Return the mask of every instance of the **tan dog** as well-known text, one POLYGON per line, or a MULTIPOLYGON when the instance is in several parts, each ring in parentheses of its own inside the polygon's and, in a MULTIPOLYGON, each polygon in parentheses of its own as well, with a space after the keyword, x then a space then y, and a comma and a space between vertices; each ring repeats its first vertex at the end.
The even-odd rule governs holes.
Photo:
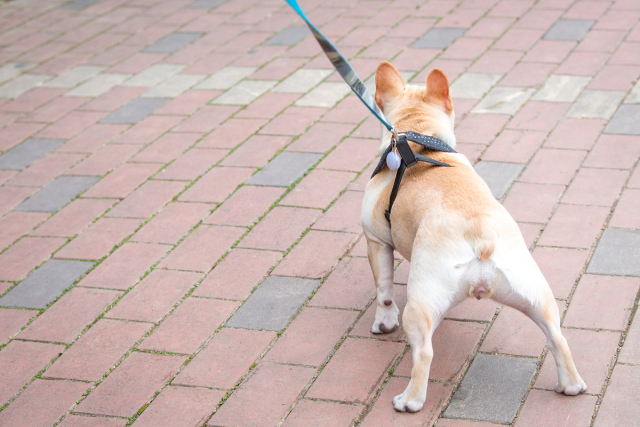
MULTIPOLYGON (((392 400, 396 411, 420 411, 425 401, 430 367, 433 355, 432 335, 447 311, 468 297, 489 298, 517 309, 531 318, 545 333, 549 347, 555 359, 558 372, 556 391, 569 395, 579 394, 587 388, 576 369, 567 343, 561 332, 558 308, 550 288, 529 252, 517 224, 502 205, 496 201, 487 185, 476 173, 463 154, 426 151, 421 145, 409 143, 414 153, 421 153, 453 167, 442 167, 421 163, 406 170, 389 221, 384 217, 396 173, 385 166, 367 185, 362 207, 361 220, 367 240, 369 260, 377 289, 377 310, 372 333, 389 333, 398 326, 398 310, 393 297, 393 249, 411 262, 407 290, 407 302, 403 315, 403 327, 413 351, 413 366, 410 382, 405 391, 392 400)), ((398 132, 412 131, 436 137, 455 147, 453 106, 449 93, 448 79, 442 71, 434 69, 427 78, 426 87, 406 86, 396 68, 386 61, 377 68, 375 100, 398 132)), ((381 152, 389 145, 391 134, 383 128, 381 152)))

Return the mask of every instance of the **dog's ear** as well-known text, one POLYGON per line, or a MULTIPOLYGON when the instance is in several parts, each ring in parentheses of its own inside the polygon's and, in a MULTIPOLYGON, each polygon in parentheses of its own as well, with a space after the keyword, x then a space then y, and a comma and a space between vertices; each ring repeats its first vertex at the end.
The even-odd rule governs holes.
POLYGON ((405 86, 404 82, 399 72, 391 63, 384 61, 378 66, 375 77, 376 87, 375 100, 379 107, 384 111, 385 104, 389 102, 392 99, 402 94, 404 90, 405 86))
POLYGON ((431 71, 427 78, 426 84, 427 96, 427 101, 441 104, 449 114, 453 110, 453 106, 449 92, 449 84, 447 76, 441 70, 436 68, 431 71))

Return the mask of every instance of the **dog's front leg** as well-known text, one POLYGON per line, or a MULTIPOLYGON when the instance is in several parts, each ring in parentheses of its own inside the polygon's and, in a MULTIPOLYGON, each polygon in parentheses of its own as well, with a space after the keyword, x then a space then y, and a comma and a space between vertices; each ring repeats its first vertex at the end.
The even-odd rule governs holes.
POLYGON ((387 244, 377 242, 371 239, 367 239, 367 247, 368 257, 373 274, 377 292, 377 307, 375 319, 372 328, 372 333, 376 334, 393 332, 399 325, 398 318, 399 310, 394 300, 393 285, 393 277, 394 273, 393 264, 393 248, 387 244))

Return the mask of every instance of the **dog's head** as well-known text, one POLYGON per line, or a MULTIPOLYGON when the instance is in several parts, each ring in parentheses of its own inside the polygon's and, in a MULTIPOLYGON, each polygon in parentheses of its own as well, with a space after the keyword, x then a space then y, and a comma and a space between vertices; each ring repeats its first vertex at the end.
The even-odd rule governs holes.
MULTIPOLYGON (((449 82, 445 74, 439 69, 432 70, 428 76, 425 86, 406 85, 397 69, 390 63, 385 61, 378 66, 375 79, 376 83, 375 101, 393 125, 398 132, 411 131, 436 137, 444 141, 455 149, 456 141, 454 134, 454 126, 455 116, 453 106, 449 92, 449 82)), ((384 149, 388 146, 390 136, 389 132, 383 132, 382 144, 384 149)))

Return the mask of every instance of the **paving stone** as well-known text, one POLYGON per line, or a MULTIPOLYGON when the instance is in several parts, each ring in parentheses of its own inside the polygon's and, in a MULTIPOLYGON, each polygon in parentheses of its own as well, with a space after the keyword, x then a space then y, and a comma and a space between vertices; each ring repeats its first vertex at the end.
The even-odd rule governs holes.
POLYGON ((92 224, 78 236, 54 255, 58 258, 85 259, 97 260, 109 254, 112 249, 135 231, 140 225, 142 220, 138 219, 124 218, 112 218, 102 217, 92 224))
POLYGON ((94 390, 75 408, 75 412, 130 417, 136 414, 139 409, 144 405, 165 382, 177 372, 185 360, 183 356, 178 356, 133 352, 94 390))
POLYGON ((173 76, 164 82, 146 92, 141 96, 144 98, 175 98, 188 90, 195 85, 202 81, 207 76, 201 75, 189 75, 183 74, 181 75, 173 76))
POLYGON ((415 42, 410 46, 411 48, 426 49, 443 49, 448 47, 456 40, 464 34, 466 30, 461 28, 432 28, 425 33, 415 42))
POLYGON ((314 366, 320 366, 334 347, 357 317, 357 313, 353 311, 323 309, 308 307, 301 312, 269 351, 263 360, 279 363, 296 364, 314 366), (323 333, 320 337, 316 332, 319 325, 323 325, 323 333))
POLYGON ((75 0, 61 6, 61 8, 66 9, 71 9, 80 10, 85 8, 96 3, 101 0, 75 0))
POLYGON ((72 88, 92 78, 106 70, 106 67, 94 66, 78 66, 45 83, 43 87, 64 88, 72 88))
POLYGON ((463 380, 453 397, 451 402, 444 414, 444 418, 467 418, 482 421, 489 421, 504 424, 510 424, 514 419, 522 398, 526 392, 537 367, 537 360, 520 358, 478 354, 472 363, 463 380))
POLYGON ((57 139, 36 139, 30 138, 0 156, 0 169, 23 170, 39 159, 63 144, 65 140, 57 139))
POLYGON ((349 93, 351 92, 351 88, 346 83, 329 82, 325 82, 320 84, 297 101, 296 101, 294 105, 299 106, 322 107, 331 108, 349 93))
POLYGON ((51 259, 43 264, 19 284, 1 298, 0 299, 0 305, 7 306, 30 308, 45 308, 54 300, 66 289, 74 283, 94 265, 90 262, 65 260, 55 260, 51 259))
POLYGON ((97 97, 104 94, 130 77, 130 74, 100 74, 79 86, 65 93, 65 96, 76 97, 97 97))
POLYGON ((572 425, 578 426, 589 425, 597 400, 596 396, 581 395, 577 396, 568 396, 551 391, 531 390, 522 408, 515 426, 522 427, 572 425))
MULTIPOLYGON (((360 425, 364 427, 386 427, 390 426, 399 427, 416 427, 431 426, 438 417, 443 407, 447 402, 454 386, 433 382, 429 382, 426 400, 423 407, 416 417, 415 413, 399 412, 394 409, 392 403, 393 398, 398 395, 403 393, 409 382, 409 378, 402 378, 392 377, 385 385, 382 392, 373 406, 360 425)), ((458 427, 493 427, 493 425, 489 425, 475 423, 471 426, 455 426, 458 427)), ((440 419, 438 423, 438 427, 446 420, 440 419)))
POLYGON ((183 65, 161 64, 156 64, 147 68, 121 84, 121 86, 138 87, 154 87, 180 72, 186 67, 183 65))
POLYGON ((97 182, 100 177, 74 176, 63 176, 57 178, 52 182, 20 204, 13 210, 22 211, 53 212, 58 210, 82 192, 97 182))
POLYGON ((281 188, 262 187, 256 186, 245 185, 241 187, 210 215, 204 222, 210 224, 243 226, 247 227, 255 224, 258 220, 282 195, 285 190, 281 188))
POLYGON ((301 69, 296 71, 271 90, 272 92, 295 93, 305 93, 320 83, 333 72, 333 70, 319 69, 301 69))
POLYGON ((277 331, 282 329, 316 288, 319 284, 319 280, 313 280, 296 278, 269 276, 254 292, 226 324, 227 327, 233 327, 277 331))
POLYGON ((474 113, 503 114, 513 115, 519 110, 535 91, 532 87, 527 89, 511 87, 495 87, 470 111, 474 113))
POLYGON ((71 414, 65 417, 63 421, 57 426, 64 427, 125 427, 128 421, 127 419, 117 418, 111 418, 87 416, 71 414))
POLYGON ((236 85, 226 92, 214 99, 210 104, 239 105, 248 105, 255 99, 273 87, 276 83, 276 81, 266 80, 244 80, 236 85))
POLYGON ((197 388, 177 387, 169 386, 164 389, 144 411, 140 417, 136 420, 136 427, 157 427, 162 425, 177 426, 194 426, 199 425, 210 416, 216 406, 225 396, 226 392, 218 390, 213 390, 197 388))
POLYGON ((563 75, 550 75, 544 85, 531 99, 535 101, 560 102, 574 102, 578 96, 587 85, 591 79, 590 77, 563 75))
POLYGON ((485 161, 479 161, 474 167, 475 171, 481 176, 488 185, 492 193, 496 199, 501 199, 523 170, 525 165, 516 163, 493 162, 485 161))
POLYGON ((287 187, 303 176, 309 168, 321 158, 323 154, 306 153, 282 152, 276 158, 272 160, 262 169, 246 181, 247 184, 253 185, 276 186, 287 187))
POLYGON ((213 8, 223 4, 229 0, 197 0, 188 7, 195 8, 213 8))
POLYGON ((190 32, 175 32, 177 33, 170 34, 162 38, 152 45, 146 48, 143 52, 156 53, 172 53, 181 49, 195 40, 201 37, 204 33, 190 32))
POLYGON ((464 73, 462 73, 450 87, 450 95, 452 98, 467 99, 480 99, 502 78, 501 74, 464 73))
POLYGON ((586 118, 605 119, 610 119, 617 107, 625 96, 625 92, 617 91, 608 91, 584 90, 577 100, 566 113, 566 117, 586 118))
POLYGON ((155 213, 174 198, 185 186, 185 182, 151 180, 144 183, 124 200, 106 214, 106 216, 113 217, 140 218, 146 219, 155 213))
POLYGON ((614 367, 609 386, 600 406, 594 427, 611 427, 628 425, 632 425, 638 421, 638 409, 636 393, 630 391, 640 389, 640 366, 630 366, 618 364, 614 367))
POLYGON ((277 365, 264 363, 257 366, 248 377, 209 421, 210 425, 232 426, 243 425, 259 427, 269 427, 277 424, 278 420, 283 416, 289 407, 293 404, 315 374, 317 369, 298 366, 277 365), (251 412, 245 409, 251 407, 251 412))
POLYGON ((592 20, 566 19, 560 19, 553 24, 550 29, 546 32, 542 38, 545 40, 581 41, 594 24, 596 22, 592 20))
POLYGON ((362 410, 362 406, 349 405, 333 402, 317 401, 304 399, 299 401, 282 425, 284 427, 313 427, 321 420, 324 427, 337 427, 341 426, 352 425, 362 410))
POLYGON ((124 123, 131 124, 138 123, 156 110, 170 100, 169 98, 138 98, 131 101, 117 110, 102 119, 99 123, 124 123))
POLYGON ((42 369, 63 350, 63 346, 57 345, 33 342, 13 340, 4 348, 0 354, 0 380, 4 386, 0 389, 0 401, 4 405, 10 397, 20 390, 24 386, 42 369))
POLYGON ((296 208, 280 206, 276 206, 264 217, 238 245, 240 247, 281 251, 287 250, 302 234, 322 213, 321 210, 296 208))
POLYGON ((592 259, 587 268, 587 273, 598 274, 632 276, 640 276, 640 230, 615 229, 609 228, 605 229, 598 243, 592 259))
POLYGON ((231 389, 256 361, 276 336, 276 332, 259 331, 230 328, 222 328, 212 339, 204 349, 196 355, 192 361, 182 370, 172 384, 177 385, 198 386, 231 389))
MULTIPOLYGON (((6 343, 29 322, 32 318, 36 316, 39 312, 35 310, 7 309, 0 309, 0 346, 6 343)), ((4 292, 8 288, 11 283, 5 283, 0 285, 2 288, 0 292, 4 292)))
POLYGON ((150 273, 107 313, 105 317, 156 323, 160 321, 187 292, 191 288, 201 279, 202 274, 191 272, 156 269, 150 273))
POLYGON ((342 308, 343 309, 364 310, 375 293, 375 285, 368 260, 363 258, 344 257, 329 276, 309 303, 309 306, 342 308))
POLYGON ((0 280, 11 281, 18 281, 22 279, 34 268, 49 258, 52 252, 59 248, 63 243, 67 239, 57 238, 24 237, 0 254, 0 280))
POLYGON ((633 104, 637 104, 640 103, 640 79, 635 85, 625 100, 625 103, 633 104))
POLYGON ((125 290, 137 283, 141 276, 155 264, 171 247, 166 245, 126 242, 102 262, 93 270, 80 282, 81 286, 89 287, 125 290))
POLYGON ((39 75, 25 74, 0 86, 0 98, 16 99, 33 88, 41 85, 52 77, 48 75, 39 75))
POLYGON ((605 133, 612 134, 640 135, 640 105, 621 105, 613 116, 603 132, 605 133))
POLYGON ((311 35, 311 31, 309 30, 308 26, 304 25, 305 26, 294 26, 286 27, 263 43, 266 45, 283 45, 292 46, 297 44, 305 38, 311 35))
POLYGON ((20 63, 8 63, 0 68, 0 83, 1 83, 21 74, 22 72, 26 71, 31 68, 36 64, 20 63))
POLYGON ((347 338, 334 355, 306 394, 307 398, 327 399, 353 403, 366 404, 382 380, 386 377, 387 371, 404 348, 404 343, 387 342, 347 338))
POLYGON ((230 88, 246 77, 254 73, 258 69, 254 67, 225 67, 197 85, 194 89, 201 90, 225 90, 230 88))
POLYGON ((112 303, 121 296, 121 292, 110 290, 81 288, 76 286, 66 293, 48 309, 17 335, 21 339, 56 342, 71 343, 86 326, 92 322, 112 303))
POLYGON ((152 325, 148 323, 136 322, 129 322, 110 319, 101 319, 86 332, 69 348, 46 371, 42 376, 52 378, 62 378, 89 381, 98 381, 117 362, 121 359, 132 346, 142 338, 152 325))
POLYGON ((86 383, 59 381, 48 381, 37 379, 6 408, 0 414, 0 425, 28 427, 37 427, 55 424, 57 420, 69 410, 77 400, 81 398, 88 387, 86 383))
POLYGON ((175 353, 192 354, 213 334, 238 306, 238 302, 225 301, 199 298, 187 298, 168 316, 162 322, 138 347, 142 349, 175 353))
POLYGON ((131 237, 130 241, 173 244, 177 243, 183 236, 209 213, 212 207, 211 205, 195 203, 170 203, 157 215, 149 222, 142 227, 135 235, 131 237))

